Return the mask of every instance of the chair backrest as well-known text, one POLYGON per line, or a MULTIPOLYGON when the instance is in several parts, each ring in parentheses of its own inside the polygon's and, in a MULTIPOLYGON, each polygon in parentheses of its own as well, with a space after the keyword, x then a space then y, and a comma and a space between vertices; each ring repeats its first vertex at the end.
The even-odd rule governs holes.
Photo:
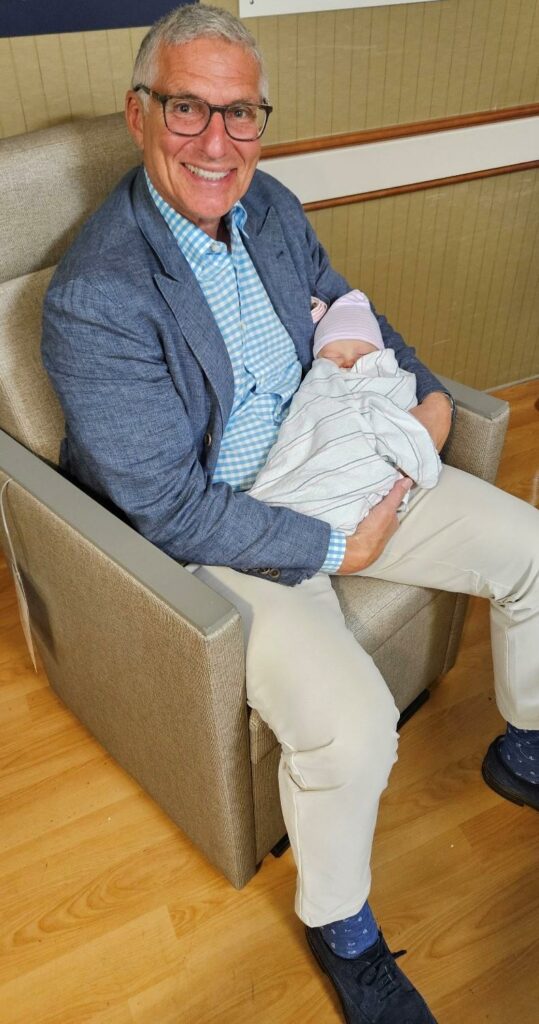
POLYGON ((139 161, 139 154, 128 133, 121 114, 77 121, 0 141, 0 179, 2 183, 2 203, 0 207, 0 427, 35 453, 53 462, 58 462, 59 445, 64 433, 63 414, 40 360, 41 308, 44 294, 57 262, 89 215, 96 209, 124 173, 139 161))

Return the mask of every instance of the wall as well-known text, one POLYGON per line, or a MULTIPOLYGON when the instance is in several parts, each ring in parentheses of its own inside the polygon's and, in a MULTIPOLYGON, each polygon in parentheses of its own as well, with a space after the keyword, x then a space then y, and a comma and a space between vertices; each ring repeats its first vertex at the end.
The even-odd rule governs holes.
MULTIPOLYGON (((532 297, 533 273, 537 277, 535 238, 537 199, 534 172, 523 170, 495 177, 345 205, 309 214, 341 272, 369 293, 434 369, 485 388, 539 374, 538 316, 532 297)), ((539 12, 536 0, 445 0, 435 3, 418 3, 246 20, 268 59, 274 112, 264 142, 273 145, 436 119, 530 105, 538 100, 536 54, 539 50, 539 12)), ((0 133, 5 136, 46 126, 76 116, 89 116, 121 109, 133 59, 144 29, 134 29, 0 40, 0 133)), ((237 0, 221 0, 220 6, 237 14, 237 0)))
MULTIPOLYGON (((537 100, 537 53, 539 49, 539 13, 535 0, 444 0, 436 3, 420 3, 245 20, 265 52, 270 72, 271 96, 276 108, 265 141, 281 142, 489 109, 515 106, 537 100)), ((3 136, 33 130, 72 116, 90 116, 122 109, 134 56, 145 29, 117 30, 0 40, 0 123, 3 136)), ((218 6, 237 14, 237 0, 221 0, 218 6)))

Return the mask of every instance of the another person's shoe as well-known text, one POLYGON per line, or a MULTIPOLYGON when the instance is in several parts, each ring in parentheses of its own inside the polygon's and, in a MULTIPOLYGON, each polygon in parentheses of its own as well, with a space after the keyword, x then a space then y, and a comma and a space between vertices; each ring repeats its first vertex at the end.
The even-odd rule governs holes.
POLYGON ((488 786, 501 796, 519 805, 527 805, 539 811, 539 784, 530 782, 518 776, 509 769, 502 758, 499 749, 504 736, 498 736, 489 746, 482 765, 482 776, 488 786))
POLYGON ((377 942, 356 959, 345 959, 335 955, 324 940, 320 928, 306 927, 307 941, 322 970, 329 976, 340 998, 347 1024, 437 1024, 421 996, 394 961, 404 950, 393 955, 389 950, 380 931, 377 942))

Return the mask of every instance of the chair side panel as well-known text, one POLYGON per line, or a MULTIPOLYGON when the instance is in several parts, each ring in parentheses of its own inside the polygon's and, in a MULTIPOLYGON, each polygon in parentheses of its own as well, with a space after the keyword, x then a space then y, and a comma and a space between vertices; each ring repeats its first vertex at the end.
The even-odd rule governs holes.
POLYGON ((244 678, 243 639, 239 619, 232 619, 210 637, 205 637, 171 608, 19 486, 11 482, 4 500, 12 540, 27 594, 35 640, 51 684, 60 697, 112 755, 137 780, 206 855, 239 888, 254 873, 254 830, 244 678))

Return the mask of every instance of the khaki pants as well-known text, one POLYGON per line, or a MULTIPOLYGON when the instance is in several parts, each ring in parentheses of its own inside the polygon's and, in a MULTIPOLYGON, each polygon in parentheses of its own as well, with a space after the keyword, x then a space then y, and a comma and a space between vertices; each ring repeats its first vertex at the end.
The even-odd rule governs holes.
MULTIPOLYGON (((321 573, 292 589, 223 567, 200 567, 196 573, 235 603, 243 618, 247 644, 246 676, 248 700, 278 737, 282 747, 279 781, 283 813, 298 871, 296 911, 305 923, 316 926, 354 914, 363 904, 370 888, 369 862, 379 800, 396 757, 398 712, 377 667, 348 631, 329 578, 321 573)), ((362 574, 382 579, 483 596, 491 599, 491 627, 496 699, 502 716, 520 728, 539 729, 539 515, 531 506, 464 472, 445 466, 436 489, 415 494, 400 526, 379 559, 362 574)))

